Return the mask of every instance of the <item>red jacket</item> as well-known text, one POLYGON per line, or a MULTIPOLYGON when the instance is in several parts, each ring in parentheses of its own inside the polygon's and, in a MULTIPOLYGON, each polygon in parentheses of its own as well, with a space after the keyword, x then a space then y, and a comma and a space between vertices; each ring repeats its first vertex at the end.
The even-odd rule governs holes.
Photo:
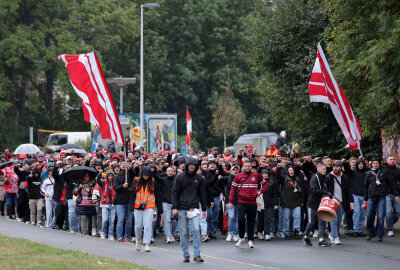
POLYGON ((268 182, 264 180, 262 176, 255 172, 250 172, 250 175, 245 172, 241 172, 236 175, 232 183, 231 189, 229 197, 229 203, 232 203, 235 196, 236 191, 240 189, 238 196, 238 203, 256 204, 256 200, 258 193, 258 185, 261 184, 262 186, 261 193, 263 193, 267 190, 268 186, 268 182), (244 184, 244 182, 248 176, 247 180, 244 184))

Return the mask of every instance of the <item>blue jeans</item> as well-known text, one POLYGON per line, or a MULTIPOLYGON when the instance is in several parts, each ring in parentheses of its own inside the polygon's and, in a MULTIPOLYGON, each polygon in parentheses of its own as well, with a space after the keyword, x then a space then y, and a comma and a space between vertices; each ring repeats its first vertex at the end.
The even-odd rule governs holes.
POLYGON ((166 237, 172 236, 171 230, 172 232, 171 222, 172 208, 172 204, 165 202, 162 203, 163 210, 164 228, 164 232, 166 237))
POLYGON ((339 233, 339 227, 342 220, 343 211, 342 204, 340 204, 336 217, 334 221, 330 222, 331 228, 331 235, 333 238, 337 238, 339 233))
POLYGON ((206 217, 207 222, 207 226, 208 234, 215 234, 218 228, 218 224, 220 207, 220 197, 215 197, 213 198, 214 206, 212 207, 208 207, 207 210, 207 219, 206 217))
POLYGON ((114 228, 114 224, 116 213, 116 207, 113 205, 107 205, 109 206, 105 206, 101 207, 102 215, 102 232, 107 236, 108 234, 108 237, 114 236, 114 232, 113 234, 114 228), (107 229, 108 227, 108 231, 107 229))
POLYGON ((46 223, 48 228, 55 228, 56 217, 55 216, 55 211, 57 204, 57 202, 50 198, 45 200, 46 210, 46 223))
MULTIPOLYGON (((206 235, 208 234, 207 229, 208 227, 206 218, 202 218, 202 215, 199 215, 198 217, 200 221, 200 229, 201 235, 206 235)), ((192 228, 190 225, 191 224, 188 224, 189 232, 190 235, 193 235, 192 228)), ((199 211, 202 213, 201 203, 199 206, 199 211)), ((179 231, 178 229, 177 231, 179 231)))
POLYGON ((393 194, 389 194, 387 195, 386 196, 386 218, 387 230, 389 231, 393 231, 393 226, 397 221, 399 219, 400 211, 400 201, 398 202, 397 203, 393 194))
POLYGON ((124 238, 126 239, 130 239, 131 237, 131 233, 132 221, 133 211, 130 210, 130 206, 129 204, 125 204, 123 205, 116 205, 117 221, 117 237, 118 239, 122 239, 123 227, 124 220, 126 221, 125 224, 125 234, 124 238))
POLYGON ((357 195, 353 194, 354 204, 353 217, 353 221, 354 225, 353 226, 354 232, 359 232, 359 233, 363 231, 363 228, 365 220, 366 211, 362 206, 364 203, 364 197, 362 196, 357 195))
POLYGON ((237 235, 238 233, 238 216, 237 207, 236 205, 232 205, 232 209, 229 209, 227 206, 228 220, 228 234, 237 235))
MULTIPOLYGON (((185 210, 179 210, 179 215, 178 224, 180 232, 180 246, 183 252, 184 257, 185 256, 189 256, 189 251, 188 232, 187 227, 189 222, 189 224, 193 233, 193 240, 194 256, 200 256, 201 239, 200 234, 200 218, 196 217, 190 219, 190 223, 189 221, 187 217, 187 211, 185 210)), ((202 215, 202 212, 200 212, 200 215, 202 215)))
POLYGON ((290 222, 291 216, 293 219, 293 231, 297 231, 300 232, 300 225, 301 221, 300 218, 301 210, 300 206, 297 207, 292 209, 290 208, 282 208, 283 210, 283 232, 284 232, 286 236, 290 235, 290 222))
POLYGON ((150 244, 153 232, 153 225, 152 227, 154 210, 153 208, 147 208, 149 209, 141 210, 137 210, 137 208, 134 212, 135 220, 135 227, 136 241, 141 240, 142 236, 142 231, 144 227, 143 242, 143 244, 150 244))
POLYGON ((80 220, 80 216, 76 214, 76 207, 73 202, 73 199, 68 199, 68 212, 69 226, 69 230, 74 230, 72 231, 78 232, 79 230, 80 220))
POLYGON ((378 202, 374 202, 371 198, 368 199, 367 206, 367 227, 369 235, 374 236, 375 236, 375 228, 374 224, 376 213, 378 214, 377 231, 378 236, 381 237, 383 236, 384 217, 385 215, 385 204, 386 200, 383 196, 378 202))

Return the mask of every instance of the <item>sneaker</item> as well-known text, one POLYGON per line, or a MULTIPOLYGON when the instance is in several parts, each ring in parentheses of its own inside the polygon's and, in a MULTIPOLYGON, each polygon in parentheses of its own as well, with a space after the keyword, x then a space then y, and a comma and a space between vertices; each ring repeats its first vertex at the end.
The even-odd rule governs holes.
POLYGON ((275 236, 274 233, 270 233, 269 237, 271 238, 269 239, 274 239, 275 236))
POLYGON ((207 236, 209 235, 202 235, 202 242, 206 242, 210 240, 211 239, 207 236))
POLYGON ((209 238, 212 239, 217 239, 216 235, 214 234, 209 234, 209 238))
POLYGON ((391 230, 392 231, 388 231, 388 237, 393 237, 394 236, 394 232, 391 230))
POLYGON ((336 245, 341 245, 341 241, 340 241, 339 237, 338 237, 334 239, 333 244, 336 245))
POLYGON ((239 239, 235 246, 238 247, 240 247, 245 241, 244 237, 243 239, 241 239, 239 237, 239 239))
POLYGON ((189 242, 193 242, 193 236, 191 235, 189 235, 188 240, 189 242))
POLYGON ((172 237, 168 236, 166 238, 166 243, 169 243, 167 244, 171 243, 171 238, 172 237))
POLYGON ((293 234, 293 239, 301 239, 300 233, 296 230, 295 230, 293 234))
POLYGON ((29 221, 25 221, 25 224, 30 224, 30 222, 29 221))
POLYGON ((93 237, 97 236, 97 232, 96 229, 92 229, 92 231, 91 236, 95 236, 93 237))
POLYGON ((31 222, 31 225, 35 226, 35 222, 31 222))
POLYGON ((22 218, 17 218, 17 220, 18 222, 22 222, 22 218))
POLYGON ((124 242, 126 243, 130 243, 131 242, 130 239, 125 239, 124 242))
POLYGON ((226 239, 227 242, 231 242, 233 239, 233 238, 232 234, 228 234, 227 238, 226 239))
POLYGON ((265 239, 266 241, 270 241, 271 240, 271 236, 269 235, 265 235, 265 239))
POLYGON ((185 263, 189 263, 190 261, 190 257, 188 256, 184 256, 184 258, 183 262, 185 263))
POLYGON ((239 237, 236 235, 233 236, 233 241, 236 242, 239 240, 239 237))
POLYGON ((113 241, 114 241, 114 236, 110 236, 109 235, 108 240, 113 241))
POLYGON ((367 235, 366 239, 367 241, 371 240, 374 236, 369 234, 370 235, 367 235))
MULTIPOLYGON (((180 236, 178 235, 176 235, 175 238, 176 241, 180 241, 180 236)), ((208 238, 208 240, 209 240, 209 239, 208 238)))
POLYGON ((383 236, 378 236, 378 238, 377 242, 383 242, 383 236))
POLYGON ((193 261, 198 262, 204 262, 204 261, 200 256, 196 256, 193 260, 193 261))
POLYGON ((248 241, 248 247, 250 248, 254 248, 253 241, 249 240, 251 241, 248 241))
POLYGON ((73 230, 69 230, 70 233, 75 233, 75 231, 73 230))
POLYGON ((132 237, 131 240, 132 243, 135 243, 136 242, 136 238, 134 237, 132 237))
POLYGON ((318 245, 321 247, 329 247, 330 245, 325 239, 323 240, 318 242, 318 245))
POLYGON ((315 238, 318 238, 318 230, 314 230, 313 236, 311 237, 315 238))
POLYGON ((147 244, 145 246, 145 252, 151 252, 150 246, 147 244))
POLYGON ((173 244, 175 241, 175 240, 174 236, 170 236, 170 239, 173 244))
POLYGON ((350 233, 350 231, 347 227, 345 228, 344 229, 344 233, 347 235, 351 234, 350 233))
POLYGON ((257 235, 259 240, 263 240, 264 238, 263 234, 259 232, 257 235))
POLYGON ((118 238, 118 242, 123 242, 123 239, 122 238, 118 238))
POLYGON ((331 234, 328 235, 330 241, 332 242, 330 243, 334 242, 334 239, 331 234))
POLYGON ((300 236, 303 236, 304 234, 305 233, 301 231, 297 234, 300 236))
POLYGON ((278 235, 278 237, 284 239, 285 237, 285 233, 281 232, 279 232, 278 235))
POLYGON ((141 242, 142 241, 138 240, 136 242, 136 250, 139 251, 141 250, 141 242))
POLYGON ((312 246, 312 244, 309 238, 310 237, 305 237, 307 236, 303 237, 303 242, 304 242, 306 246, 312 246))
POLYGON ((104 232, 100 232, 100 237, 101 239, 105 239, 105 233, 104 232))

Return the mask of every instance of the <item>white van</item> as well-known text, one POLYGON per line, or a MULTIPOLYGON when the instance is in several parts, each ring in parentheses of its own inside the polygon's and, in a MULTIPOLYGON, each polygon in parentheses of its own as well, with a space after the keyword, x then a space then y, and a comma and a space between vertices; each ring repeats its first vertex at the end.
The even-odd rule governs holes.
POLYGON ((57 150, 57 146, 65 144, 75 143, 78 141, 85 141, 89 139, 91 139, 91 132, 68 132, 64 133, 54 133, 50 134, 47 145, 48 145, 48 148, 55 150, 57 150))

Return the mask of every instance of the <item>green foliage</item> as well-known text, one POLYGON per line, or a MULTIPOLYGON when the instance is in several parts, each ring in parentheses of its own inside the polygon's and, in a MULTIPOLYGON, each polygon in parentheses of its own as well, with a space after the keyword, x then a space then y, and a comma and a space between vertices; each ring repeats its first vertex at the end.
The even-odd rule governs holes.
POLYGON ((85 151, 89 153, 92 151, 90 151, 91 147, 91 139, 89 138, 85 140, 79 140, 75 143, 78 145, 84 148, 85 151))

